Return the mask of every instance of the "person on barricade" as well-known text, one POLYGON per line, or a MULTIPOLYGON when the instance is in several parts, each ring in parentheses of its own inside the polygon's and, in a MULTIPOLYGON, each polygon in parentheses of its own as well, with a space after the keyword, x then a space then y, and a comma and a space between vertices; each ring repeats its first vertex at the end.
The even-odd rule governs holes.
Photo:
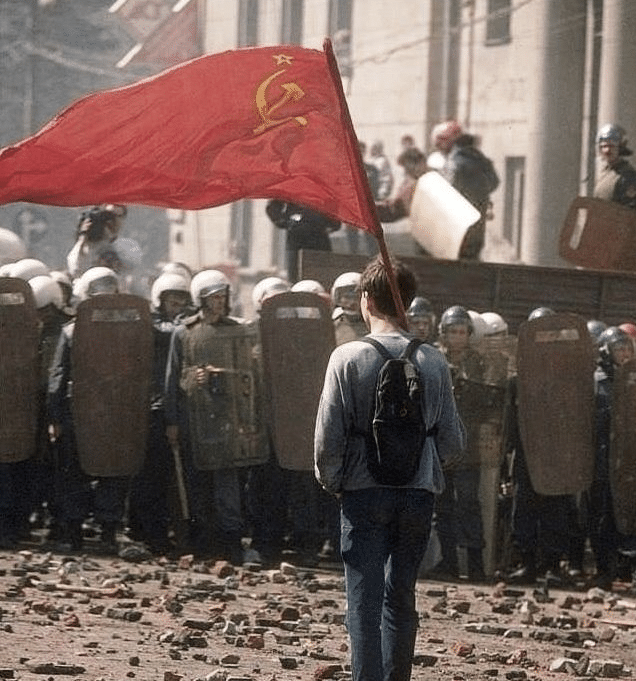
POLYGON ((459 258, 463 259, 478 260, 485 241, 485 228, 488 211, 490 207, 490 195, 499 185, 499 179, 491 160, 476 147, 474 135, 466 134, 458 122, 451 120, 440 124, 433 129, 432 138, 435 146, 445 157, 444 164, 440 172, 444 178, 468 200, 481 214, 480 220, 469 228, 461 244, 459 258))
POLYGON ((357 339, 367 333, 367 329, 361 314, 359 299, 360 272, 345 272, 336 277, 331 289, 331 299, 334 307, 332 315, 335 331, 336 345, 340 345, 346 342, 357 339))
MULTIPOLYGON (((117 552, 116 532, 123 518, 129 482, 129 478, 116 476, 98 478, 93 490, 90 477, 82 471, 77 452, 72 410, 71 353, 75 321, 71 321, 63 327, 51 366, 48 389, 48 403, 49 431, 52 442, 57 446, 60 460, 58 471, 58 489, 60 493, 60 509, 64 527, 62 547, 80 551, 83 546, 82 522, 94 511, 95 520, 101 525, 102 548, 110 552, 117 552)), ((76 288, 80 301, 102 294, 113 294, 118 292, 118 279, 113 271, 104 267, 94 267, 87 270, 78 280, 76 288)))
POLYGON ((370 151, 371 163, 377 171, 378 183, 377 197, 374 193, 374 198, 380 201, 386 200, 390 197, 393 187, 394 180, 391 165, 384 151, 384 145, 382 141, 378 140, 371 145, 370 151))
POLYGON ((435 314, 429 300, 421 296, 416 296, 406 311, 407 320, 410 332, 415 334, 417 337, 430 344, 434 343, 436 336, 436 331, 435 327, 436 319, 435 314))
MULTIPOLYGON (((172 449, 167 439, 164 403, 165 378, 171 339, 179 317, 190 303, 190 284, 183 275, 166 273, 159 276, 152 285, 151 300, 154 346, 153 371, 150 406, 150 421, 146 453, 143 468, 132 481, 129 499, 128 519, 132 537, 144 541, 153 553, 166 553, 172 548, 169 540, 170 512, 179 513, 177 508, 170 509, 168 505, 170 481, 176 478, 172 449)), ((185 493, 181 488, 177 493, 185 493)))
POLYGON ((625 130, 621 126, 614 124, 606 124, 599 129, 597 136, 597 142, 600 166, 597 180, 594 188, 593 197, 616 202, 629 208, 636 209, 636 170, 625 158, 633 153, 628 147, 625 130))
POLYGON ((237 388, 234 378, 239 372, 253 372, 254 333, 244 321, 230 316, 230 282, 222 272, 215 270, 204 270, 193 277, 190 287, 192 300, 198 312, 178 326, 172 335, 166 379, 166 398, 165 411, 168 441, 182 453, 186 478, 191 520, 190 539, 192 549, 196 554, 223 558, 237 564, 243 563, 242 535, 245 529, 242 507, 242 475, 237 460, 248 445, 248 434, 242 432, 230 405, 237 396, 231 393, 237 388))
MULTIPOLYGON (((384 361, 383 356, 367 341, 362 339, 336 347, 332 353, 326 373, 316 421, 314 457, 316 477, 326 490, 340 500, 342 558, 344 563, 347 606, 346 617, 351 646, 352 681, 406 681, 410 678, 418 623, 415 599, 415 586, 419 568, 429 539, 435 494, 440 492, 444 483, 442 466, 461 456, 464 444, 463 430, 453 398, 449 369, 439 351, 421 342, 411 356, 419 372, 421 387, 421 409, 426 428, 424 443, 411 480, 401 486, 383 485, 372 474, 372 438, 368 438, 377 378, 384 361)), ((414 337, 400 328, 385 266, 379 258, 368 265, 361 277, 361 309, 371 337, 382 345, 395 358, 412 343, 414 337)), ((409 306, 416 289, 415 277, 403 264, 394 263, 397 282, 404 306, 409 306)))
POLYGON ((303 249, 310 250, 331 251, 332 247, 329 234, 340 229, 341 223, 312 209, 289 202, 273 199, 266 204, 266 212, 269 218, 276 227, 286 230, 286 256, 287 278, 291 284, 298 282, 298 252, 303 249))
MULTIPOLYGON (((561 581, 560 561, 570 550, 574 498, 569 495, 539 495, 533 488, 525 455, 519 427, 518 385, 516 376, 511 379, 506 404, 504 452, 510 463, 513 492, 512 525, 511 529, 513 545, 520 561, 508 575, 508 580, 521 584, 532 584, 541 576, 553 583, 561 581)), ((551 308, 543 306, 535 309, 528 316, 528 321, 555 314, 551 308)))
POLYGON ((71 277, 78 278, 89 268, 99 265, 103 254, 112 249, 114 243, 118 236, 122 223, 127 211, 125 206, 112 204, 93 206, 81 215, 76 229, 76 242, 67 256, 67 267, 71 277))
POLYGON ((404 179, 397 191, 396 195, 392 198, 376 203, 377 214, 381 222, 392 223, 409 216, 417 181, 428 169, 425 155, 418 149, 413 147, 402 152, 396 161, 404 170, 404 179))
POLYGON ((470 416, 463 405, 464 397, 469 397, 470 384, 483 382, 484 370, 483 358, 470 344, 470 338, 474 328, 472 320, 466 309, 458 304, 444 311, 440 319, 438 345, 449 365, 458 409, 467 430, 467 454, 460 464, 446 472, 446 486, 443 492, 437 496, 435 508, 435 525, 441 548, 442 560, 434 569, 434 575, 446 578, 459 578, 458 548, 466 548, 468 577, 472 581, 485 581, 482 553, 484 542, 481 509, 479 495, 480 473, 480 460, 478 452, 478 440, 475 428, 477 424, 471 423, 470 416))
POLYGON ((594 478, 588 493, 588 508, 589 534, 596 567, 595 585, 605 590, 611 590, 613 581, 617 575, 620 559, 619 549, 626 538, 621 535, 616 526, 610 480, 610 460, 613 389, 614 380, 617 368, 634 357, 634 348, 632 340, 626 332, 616 326, 610 326, 602 333, 599 340, 599 362, 594 374, 596 411, 596 452, 594 478))

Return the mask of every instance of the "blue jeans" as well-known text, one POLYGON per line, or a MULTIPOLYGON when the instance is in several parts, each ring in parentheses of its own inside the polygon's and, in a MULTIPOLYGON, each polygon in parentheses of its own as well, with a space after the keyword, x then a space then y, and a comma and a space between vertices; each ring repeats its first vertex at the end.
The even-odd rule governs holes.
POLYGON ((353 681, 407 681, 410 677, 418 620, 415 604, 415 587, 419 567, 426 549, 430 533, 434 496, 427 490, 377 487, 343 493, 341 510, 341 549, 344 566, 347 601, 347 626, 351 643, 351 660, 353 681))

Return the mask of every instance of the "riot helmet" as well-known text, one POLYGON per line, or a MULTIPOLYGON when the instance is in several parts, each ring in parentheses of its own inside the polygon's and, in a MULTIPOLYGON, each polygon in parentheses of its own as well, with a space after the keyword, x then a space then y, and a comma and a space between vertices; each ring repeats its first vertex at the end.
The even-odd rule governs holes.
POLYGON ((229 304, 230 282, 224 273, 218 270, 202 270, 193 277, 190 286, 190 294, 195 305, 199 308, 203 307, 203 302, 206 297, 223 292, 226 296, 226 314, 229 314, 229 304))
POLYGON ((554 310, 550 308, 545 306, 541 306, 536 308, 529 313, 528 318, 528 322, 542 317, 551 316, 556 314, 554 310))
POLYGON ((290 290, 293 292, 302 292, 313 293, 325 296, 326 292, 321 283, 315 280, 306 279, 298 282, 293 285, 290 290))
POLYGON ((471 342, 474 344, 478 343, 483 337, 487 335, 488 329, 488 325, 481 315, 481 314, 473 310, 467 310, 472 322, 473 328, 471 336, 471 342))
POLYGON ((625 130, 619 125, 611 123, 602 126, 597 133, 597 146, 604 144, 609 144, 617 147, 619 156, 629 155, 633 152, 627 148, 627 140, 625 130))
POLYGON ((586 324, 588 331, 594 343, 598 346, 600 338, 603 332, 608 328, 606 324, 600 320, 594 319, 589 319, 586 324))
POLYGON ((462 305, 455 305, 446 309, 442 314, 440 319, 439 330, 440 334, 444 334, 450 326, 463 325, 467 326, 470 335, 473 333, 473 321, 468 311, 462 305))
POLYGON ((413 299, 406 312, 407 317, 413 317, 434 316, 434 314, 430 301, 422 296, 415 296, 413 299))
POLYGON ((271 277, 267 277, 257 282, 252 291, 252 302, 257 312, 261 307, 264 300, 272 296, 289 291, 290 287, 289 283, 280 277, 273 276, 271 277))
POLYGON ((118 293, 119 289, 119 281, 116 274, 112 269, 101 266, 98 266, 87 269, 75 282, 75 293, 81 301, 86 300, 96 295, 118 293))
POLYGON ((615 326, 610 326, 600 335, 599 342, 599 351, 602 361, 620 365, 634 356, 634 342, 627 332, 615 326))
POLYGON ((190 298, 190 289, 189 284, 185 277, 179 274, 164 273, 155 280, 151 288, 151 303, 154 309, 159 310, 162 304, 162 295, 172 292, 182 294, 188 301, 190 298))
POLYGON ((407 320, 410 331, 423 340, 430 341, 433 339, 435 331, 435 315, 429 300, 421 296, 415 296, 406 311, 407 320))
POLYGON ((359 289, 361 278, 361 274, 357 272, 346 272, 339 275, 335 280, 331 289, 331 298, 335 309, 334 314, 338 314, 340 309, 348 318, 358 318, 361 316, 360 305, 360 294, 359 289))
POLYGON ((361 274, 357 272, 346 272, 339 275, 334 282, 331 289, 331 296, 334 306, 341 306, 341 296, 348 294, 357 293, 361 279, 361 274))
POLYGON ((49 273, 49 269, 42 261, 32 258, 25 258, 14 263, 10 270, 10 277, 19 278, 28 281, 35 276, 46 275, 49 273))
POLYGON ((52 305, 58 309, 62 309, 64 302, 62 290, 58 282, 48 275, 39 275, 30 279, 28 283, 32 290, 36 307, 39 310, 52 305))
POLYGON ((501 315, 495 312, 489 311, 481 314, 481 316, 488 328, 487 332, 484 334, 487 336, 504 336, 508 334, 508 325, 501 315))
POLYGON ((192 278, 192 273, 189 267, 183 263, 179 262, 167 262, 161 269, 161 274, 179 274, 185 278, 189 286, 191 282, 192 278))
POLYGON ((26 257, 27 249, 23 240, 16 234, 10 230, 4 228, 0 228, 0 264, 13 263, 21 259, 26 257))

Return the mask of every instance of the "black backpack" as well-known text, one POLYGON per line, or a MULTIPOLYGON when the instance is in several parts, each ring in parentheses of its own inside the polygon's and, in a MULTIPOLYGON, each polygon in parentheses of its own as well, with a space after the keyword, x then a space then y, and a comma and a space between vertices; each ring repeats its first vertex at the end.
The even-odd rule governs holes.
POLYGON ((423 413, 422 396, 422 386, 418 369, 411 359, 413 354, 424 341, 414 338, 399 357, 394 358, 381 343, 370 337, 358 339, 372 344, 385 360, 378 375, 366 439, 367 465, 374 480, 380 485, 402 486, 412 481, 418 471, 425 439, 432 431, 427 431, 423 413))

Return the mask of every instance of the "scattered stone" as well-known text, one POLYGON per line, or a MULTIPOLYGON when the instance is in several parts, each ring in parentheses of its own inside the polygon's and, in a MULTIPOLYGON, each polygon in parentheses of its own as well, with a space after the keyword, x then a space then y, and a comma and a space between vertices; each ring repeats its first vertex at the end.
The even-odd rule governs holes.
POLYGON ((286 670, 294 670, 298 668, 298 662, 296 658, 287 656, 285 657, 278 657, 282 668, 286 670))
POLYGON ((591 660, 588 666, 587 674, 591 676, 598 676, 608 678, 615 678, 620 676, 623 670, 624 665, 620 661, 610 660, 591 660))
POLYGON ((343 667, 340 665, 333 664, 335 665, 327 665, 321 666, 316 669, 314 673, 314 679, 317 681, 322 681, 328 679, 333 679, 338 677, 336 676, 343 671, 343 667))
POLYGON ((473 654, 475 648, 474 644, 458 642, 452 646, 452 652, 456 655, 460 657, 467 657, 473 654))
POLYGON ((87 670, 83 667, 78 665, 46 662, 44 663, 29 663, 25 665, 28 671, 35 674, 66 675, 74 676, 75 675, 82 674, 87 670))

